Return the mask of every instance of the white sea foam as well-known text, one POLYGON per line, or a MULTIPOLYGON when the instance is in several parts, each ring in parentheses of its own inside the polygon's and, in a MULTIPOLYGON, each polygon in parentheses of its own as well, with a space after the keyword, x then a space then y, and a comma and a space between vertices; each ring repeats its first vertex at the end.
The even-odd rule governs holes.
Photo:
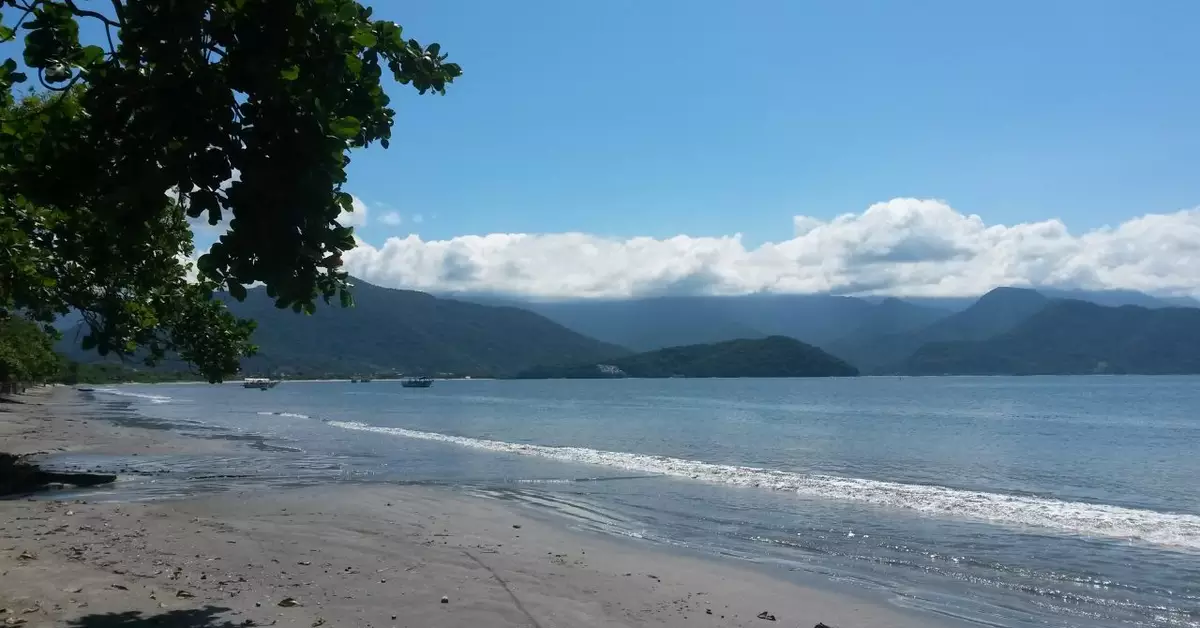
POLYGON ((108 388, 92 389, 92 392, 128 397, 133 397, 148 400, 154 403, 167 403, 171 401, 172 397, 160 395, 147 394, 108 388))
POLYGON ((860 502, 942 516, 975 520, 1011 526, 1041 528, 1059 533, 1132 540, 1157 545, 1200 550, 1200 516, 1159 512, 1111 505, 1064 501, 1032 496, 1013 495, 824 475, 814 475, 751 467, 714 464, 699 461, 631 453, 603 451, 578 447, 555 447, 479 439, 398 428, 373 426, 358 422, 330 421, 329 426, 451 444, 496 452, 539 457, 566 462, 598 465, 722 484, 795 492, 807 497, 860 502))
POLYGON ((304 419, 311 419, 312 417, 302 414, 287 412, 260 411, 256 414, 266 416, 277 416, 304 419))

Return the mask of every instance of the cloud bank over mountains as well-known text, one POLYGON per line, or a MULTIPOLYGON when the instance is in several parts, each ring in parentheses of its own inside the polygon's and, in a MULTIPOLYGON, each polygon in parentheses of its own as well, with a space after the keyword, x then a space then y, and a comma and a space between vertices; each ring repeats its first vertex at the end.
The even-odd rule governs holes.
POLYGON ((617 298, 662 295, 731 295, 761 292, 797 293, 882 294, 901 296, 971 296, 998 286, 1035 286, 1086 289, 1131 289, 1161 295, 1200 296, 1200 208, 1138 217, 1116 226, 1073 235, 1060 220, 1009 225, 985 223, 979 216, 962 213, 940 200, 898 198, 826 221, 797 215, 789 238, 748 249, 740 236, 612 239, 583 233, 469 235, 427 242, 416 235, 389 238, 379 247, 363 242, 343 256, 348 272, 378 285, 438 292, 494 293, 540 298, 617 298))

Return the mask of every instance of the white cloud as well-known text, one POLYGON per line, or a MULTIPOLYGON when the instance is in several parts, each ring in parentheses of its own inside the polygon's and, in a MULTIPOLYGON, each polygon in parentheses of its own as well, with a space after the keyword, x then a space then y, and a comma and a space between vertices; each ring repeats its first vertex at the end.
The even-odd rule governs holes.
POLYGON ((1089 289, 1132 289, 1172 295, 1200 295, 1200 208, 1134 218, 1120 225, 1074 235, 1058 220, 1010 225, 987 225, 979 216, 962 214, 942 201, 899 198, 826 221, 797 215, 792 238, 747 249, 739 233, 730 236, 613 239, 580 233, 465 235, 446 240, 425 241, 415 235, 391 238, 378 248, 363 242, 344 256, 348 272, 384 286, 437 291, 495 292, 540 297, 622 297, 662 294, 740 294, 756 292, 922 295, 931 296, 976 295, 998 286, 1050 286, 1089 289))
POLYGON ((342 226, 360 227, 366 224, 368 217, 368 210, 367 206, 360 198, 352 195, 352 211, 348 212, 344 211, 338 216, 338 221, 342 226))
POLYGON ((379 217, 379 221, 390 226, 399 226, 403 221, 401 215, 395 211, 389 211, 379 217))

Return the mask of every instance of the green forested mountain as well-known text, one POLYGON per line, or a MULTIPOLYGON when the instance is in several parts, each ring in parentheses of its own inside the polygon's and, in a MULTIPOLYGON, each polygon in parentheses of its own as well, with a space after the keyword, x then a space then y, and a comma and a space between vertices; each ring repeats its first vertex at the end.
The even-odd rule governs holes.
POLYGON ((582 378, 631 377, 657 378, 672 377, 802 377, 851 376, 859 374, 855 368, 818 348, 788 337, 772 336, 761 339, 741 339, 712 344, 672 347, 605 361, 602 365, 595 362, 583 362, 568 366, 540 366, 523 372, 517 377, 528 378, 582 378))
POLYGON ((989 375, 994 374, 1076 374, 1109 373, 1168 374, 1200 373, 1200 309, 1173 307, 1152 309, 1135 306, 1109 307, 1076 300, 1060 300, 1051 302, 1007 332, 979 341, 940 342, 923 345, 895 368, 897 372, 922 375, 953 374, 989 375))
POLYGON ((230 309, 240 317, 252 318, 259 323, 251 340, 259 347, 259 354, 243 363, 246 372, 324 373, 352 374, 384 371, 408 373, 455 373, 479 375, 507 375, 538 364, 559 364, 612 358, 630 353, 624 349, 594 340, 567 329, 536 314, 512 307, 494 307, 435 297, 421 292, 382 288, 355 279, 354 308, 322 307, 312 316, 297 315, 290 310, 278 310, 263 290, 251 290, 243 302, 230 301, 230 309))
POLYGON ((1017 288, 997 288, 980 297, 975 303, 963 310, 940 319, 926 326, 895 333, 869 334, 861 331, 822 346, 827 350, 864 371, 893 370, 897 365, 922 347, 930 343, 983 340, 1008 331, 1047 305, 1049 300, 1037 291, 1017 288))

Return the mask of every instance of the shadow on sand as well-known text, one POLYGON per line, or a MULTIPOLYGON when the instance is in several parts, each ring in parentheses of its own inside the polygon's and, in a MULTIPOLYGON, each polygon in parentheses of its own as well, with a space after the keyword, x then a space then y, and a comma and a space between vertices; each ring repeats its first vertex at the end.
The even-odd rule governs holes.
POLYGON ((227 608, 209 606, 199 609, 174 610, 152 615, 145 615, 140 611, 129 611, 121 613, 94 614, 81 617, 66 624, 72 628, 147 628, 151 627, 162 628, 233 628, 258 625, 251 621, 235 622, 220 619, 220 616, 231 610, 227 608))

